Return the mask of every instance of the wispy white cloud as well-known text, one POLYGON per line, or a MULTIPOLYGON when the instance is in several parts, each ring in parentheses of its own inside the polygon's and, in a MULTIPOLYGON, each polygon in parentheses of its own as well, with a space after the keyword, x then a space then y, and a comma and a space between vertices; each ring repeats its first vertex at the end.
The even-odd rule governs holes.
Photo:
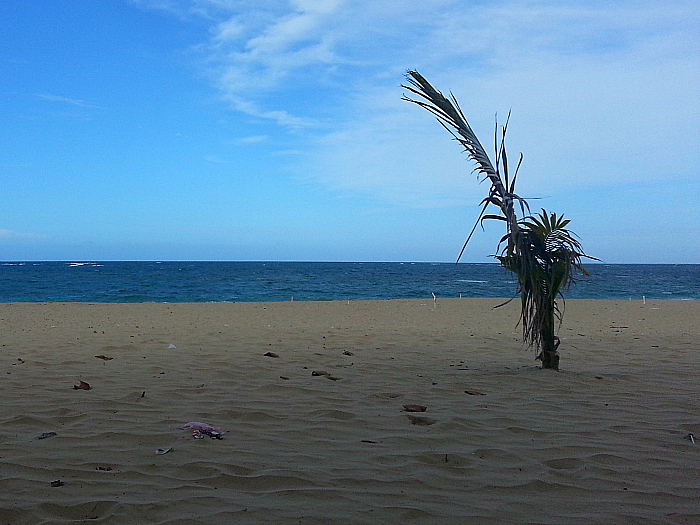
POLYGON ((307 153, 301 150, 287 149, 282 150, 278 150, 271 153, 273 156, 282 157, 303 157, 307 156, 307 153))
POLYGON ((216 164, 224 164, 227 162, 219 157, 220 156, 214 155, 206 155, 204 158, 205 161, 209 163, 216 164))
POLYGON ((161 11, 177 17, 181 19, 186 20, 194 16, 201 17, 207 19, 213 19, 218 8, 218 4, 221 4, 223 8, 227 8, 231 6, 233 2, 210 0, 128 0, 134 5, 140 8, 144 9, 161 11))
POLYGON ((273 4, 276 8, 256 6, 243 10, 236 8, 228 16, 213 27, 210 40, 199 48, 205 53, 211 73, 224 98, 237 110, 257 118, 272 120, 282 126, 297 129, 317 126, 317 121, 310 117, 297 116, 298 112, 272 104, 270 98, 282 88, 289 88, 295 73, 318 67, 334 67, 343 61, 335 52, 332 22, 342 6, 341 1, 296 0, 288 3, 280 2, 273 4))
MULTIPOLYGON (((499 111, 502 119, 511 107, 513 111, 508 140, 512 156, 522 150, 525 155, 520 188, 527 196, 546 196, 558 191, 595 185, 633 184, 651 180, 697 177, 700 146, 700 67, 698 63, 698 23, 683 26, 680 21, 699 18, 689 4, 671 6, 661 14, 655 6, 610 6, 588 9, 529 5, 533 12, 517 4, 496 3, 475 9, 449 11, 449 23, 421 33, 419 54, 403 48, 403 63, 421 70, 438 89, 453 90, 486 146, 491 149, 495 113, 499 111), (672 160, 658 161, 662 151, 674 152, 672 160)), ((397 73, 389 83, 374 75, 375 86, 360 86, 343 112, 342 124, 319 143, 302 171, 334 187, 346 188, 401 202, 449 204, 466 191, 475 203, 483 193, 471 179, 470 168, 457 146, 427 112, 398 100, 397 73)), ((388 58, 386 70, 398 70, 397 63, 388 58)))
POLYGON ((0 228, 0 241, 26 240, 35 240, 44 238, 44 236, 36 234, 30 233, 22 233, 11 230, 5 229, 0 228))
POLYGON ((45 93, 39 94, 38 93, 34 95, 40 99, 45 101, 52 102, 67 104, 89 109, 102 109, 100 106, 78 99, 54 95, 45 93))
POLYGON ((286 110, 281 109, 273 110, 266 110, 259 108, 255 102, 231 91, 224 93, 223 99, 230 103, 234 109, 253 117, 272 121, 281 126, 291 129, 300 129, 305 128, 318 127, 319 123, 315 119, 295 116, 291 114, 286 110))
POLYGON ((241 138, 236 141, 237 144, 246 145, 252 145, 261 144, 267 142, 270 138, 266 135, 255 135, 241 138))
POLYGON ((488 144, 493 133, 494 113, 513 112, 509 134, 511 153, 525 152, 521 189, 531 195, 547 195, 551 187, 573 187, 697 176, 700 127, 700 13, 693 1, 671 0, 661 8, 653 1, 560 2, 499 0, 475 3, 457 0, 374 2, 370 0, 297 0, 268 2, 209 0, 180 1, 180 9, 204 12, 212 21, 209 39, 199 47, 214 84, 235 111, 297 131, 315 128, 299 158, 299 173, 334 188, 367 193, 405 203, 453 203, 471 169, 450 137, 419 108, 400 101, 402 74, 407 68, 418 68, 438 89, 453 90, 483 141, 488 144), (658 159, 661 152, 674 152, 662 163, 658 159))

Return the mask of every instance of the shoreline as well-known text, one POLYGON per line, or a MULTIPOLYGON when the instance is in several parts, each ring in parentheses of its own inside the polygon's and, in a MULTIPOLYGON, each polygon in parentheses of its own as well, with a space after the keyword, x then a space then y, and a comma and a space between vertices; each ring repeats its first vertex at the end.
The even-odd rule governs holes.
MULTIPOLYGON (((399 301, 409 302, 414 301, 428 301, 432 304, 435 300, 440 301, 496 301, 500 304, 506 301, 517 301, 519 296, 511 298, 507 297, 443 297, 437 296, 436 299, 426 296, 427 297, 405 298, 339 299, 327 299, 264 301, 142 301, 124 302, 112 301, 108 302, 100 301, 0 301, 0 305, 69 305, 73 304, 80 305, 186 305, 239 304, 246 305, 267 304, 272 305, 294 303, 351 303, 375 303, 399 301)), ((630 298, 626 299, 618 298, 609 299, 605 298, 565 298, 563 302, 587 302, 640 303, 644 305, 645 301, 665 303, 688 302, 700 302, 700 299, 688 298, 678 298, 666 299, 641 296, 637 298, 630 298)))
POLYGON ((700 518, 700 450, 689 436, 700 436, 700 403, 695 386, 700 375, 700 301, 566 299, 559 372, 541 370, 532 350, 521 347, 518 300, 494 310, 498 298, 302 301, 270 303, 0 303, 0 400, 0 521, 14 525, 95 520, 111 523, 379 523, 521 523, 689 522, 700 518), (224 429, 224 439, 196 439, 181 426, 196 420, 224 429), (407 413, 402 405, 426 406, 426 412, 407 413), (90 384, 90 390, 73 389, 80 380, 90 384))

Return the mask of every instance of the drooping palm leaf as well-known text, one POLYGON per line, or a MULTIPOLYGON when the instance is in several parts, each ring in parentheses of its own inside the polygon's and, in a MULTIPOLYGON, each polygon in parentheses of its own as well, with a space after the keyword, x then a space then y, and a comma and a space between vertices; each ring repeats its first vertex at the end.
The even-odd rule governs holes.
MULTIPOLYGON (((415 99, 404 96, 403 100, 414 103, 433 113, 441 124, 464 148, 470 158, 476 162, 477 166, 476 171, 487 177, 492 185, 488 197, 482 201, 483 209, 477 221, 478 225, 489 203, 494 204, 500 208, 507 223, 509 233, 515 234, 519 228, 517 217, 514 212, 513 203, 516 200, 521 202, 521 206, 526 206, 525 201, 509 190, 508 183, 507 158, 505 154, 504 138, 507 125, 503 127, 502 132, 501 148, 496 150, 496 167, 491 160, 464 116, 455 97, 451 94, 449 99, 436 89, 421 75, 416 71, 408 71, 406 75, 409 84, 401 86, 421 98, 415 99), (503 158, 503 171, 499 168, 503 158)), ((474 231, 474 227, 465 243, 465 248, 474 231)))
POLYGON ((403 97, 403 99, 417 104, 434 114, 440 122, 465 148, 470 157, 478 164, 477 170, 490 178, 493 186, 502 186, 502 182, 483 147, 464 116, 454 96, 448 99, 431 85, 425 78, 416 71, 409 71, 406 77, 410 85, 401 86, 425 100, 403 97))

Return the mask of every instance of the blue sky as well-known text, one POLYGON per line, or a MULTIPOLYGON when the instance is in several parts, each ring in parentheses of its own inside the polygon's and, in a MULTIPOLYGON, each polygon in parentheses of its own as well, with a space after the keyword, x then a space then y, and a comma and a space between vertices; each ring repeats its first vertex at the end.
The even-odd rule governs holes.
MULTIPOLYGON (((512 110, 507 142, 511 156, 524 152, 518 190, 532 205, 565 214, 587 252, 609 263, 699 263, 700 257, 700 12, 695 1, 523 1, 403 0, 399 2, 364 0, 114 0, 99 2, 4 0, 0 5, 0 260, 302 260, 325 261, 454 261, 477 215, 488 186, 479 183, 461 149, 426 111, 401 100, 404 71, 417 68, 437 88, 456 95, 470 123, 490 152, 496 113, 501 121, 512 110)), ((498 223, 476 233, 462 260, 488 262, 502 233, 498 223)))

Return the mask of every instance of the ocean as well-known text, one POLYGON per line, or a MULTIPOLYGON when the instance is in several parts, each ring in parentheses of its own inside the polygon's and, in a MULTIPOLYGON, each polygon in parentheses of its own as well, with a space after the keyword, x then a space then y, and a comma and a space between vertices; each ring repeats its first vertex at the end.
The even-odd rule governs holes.
MULTIPOLYGON (((425 298, 485 297, 513 297, 518 289, 513 277, 497 264, 411 263, 225 262, 155 262, 0 262, 0 302, 237 302, 345 300, 425 298)), ((564 298, 613 299, 667 299, 700 300, 700 265, 627 265, 588 264, 589 276, 581 276, 569 290, 564 291, 564 298)))

